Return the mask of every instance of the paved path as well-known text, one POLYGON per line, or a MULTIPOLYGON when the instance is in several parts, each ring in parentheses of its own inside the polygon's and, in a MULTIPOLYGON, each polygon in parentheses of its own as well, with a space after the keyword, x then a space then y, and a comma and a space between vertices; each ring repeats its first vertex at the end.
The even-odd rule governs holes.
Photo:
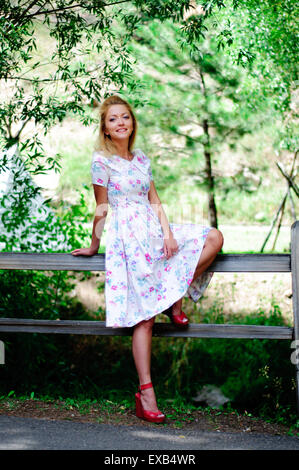
POLYGON ((150 426, 119 426, 103 424, 81 423, 66 421, 57 421, 42 419, 24 418, 0 415, 0 450, 117 450, 143 450, 147 451, 164 450, 299 450, 299 438, 290 436, 276 436, 252 433, 234 433, 201 431, 195 428, 186 430, 170 429, 166 427, 150 426))

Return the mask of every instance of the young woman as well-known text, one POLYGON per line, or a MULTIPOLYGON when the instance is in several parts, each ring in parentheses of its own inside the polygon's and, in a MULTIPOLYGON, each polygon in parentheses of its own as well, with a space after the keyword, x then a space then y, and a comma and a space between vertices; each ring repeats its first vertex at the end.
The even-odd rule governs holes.
POLYGON ((132 351, 139 379, 139 388, 136 394, 136 413, 138 417, 157 423, 163 422, 166 416, 158 410, 155 395, 151 380, 151 355, 152 331, 156 314, 166 313, 174 324, 180 327, 188 327, 188 319, 182 310, 182 298, 187 295, 196 302, 202 294, 211 279, 212 273, 205 272, 223 246, 223 236, 217 229, 195 224, 169 224, 154 184, 149 158, 139 149, 133 150, 137 127, 136 119, 130 105, 117 95, 112 95, 103 102, 100 113, 101 121, 100 125, 99 148, 93 155, 92 176, 96 206, 90 247, 73 250, 72 255, 92 256, 98 252, 109 205, 112 210, 111 220, 107 237, 105 259, 106 278, 105 287, 106 311, 106 325, 113 327, 134 327, 132 338, 132 351))

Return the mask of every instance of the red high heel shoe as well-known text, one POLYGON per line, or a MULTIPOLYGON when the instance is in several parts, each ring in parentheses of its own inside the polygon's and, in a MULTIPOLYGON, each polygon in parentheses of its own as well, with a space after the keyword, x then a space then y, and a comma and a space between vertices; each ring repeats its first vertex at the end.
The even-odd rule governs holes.
POLYGON ((149 384, 144 384, 139 386, 138 391, 135 395, 136 403, 136 416, 139 418, 145 419, 147 421, 154 423, 163 423, 165 419, 165 415, 159 411, 158 412, 154 412, 150 411, 144 409, 141 402, 141 391, 153 387, 152 383, 147 383, 149 384))
POLYGON ((187 317, 183 311, 181 311, 179 315, 174 315, 172 312, 172 306, 163 312, 163 313, 167 315, 170 319, 173 324, 180 327, 184 327, 188 326, 189 322, 188 318, 187 317))

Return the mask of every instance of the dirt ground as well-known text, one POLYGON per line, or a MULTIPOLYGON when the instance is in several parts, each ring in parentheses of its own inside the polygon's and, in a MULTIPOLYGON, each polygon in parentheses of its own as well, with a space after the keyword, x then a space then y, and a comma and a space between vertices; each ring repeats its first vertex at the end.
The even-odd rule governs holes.
MULTIPOLYGON (((135 415, 133 409, 128 409, 121 406, 115 406, 114 410, 105 411, 95 404, 90 405, 84 409, 84 407, 78 407, 69 405, 62 401, 41 401, 34 399, 21 400, 8 398, 10 399, 0 401, 0 415, 34 418, 52 420, 65 420, 79 422, 84 422, 132 426, 138 425, 151 426, 157 425, 138 419, 135 415)), ((251 432, 272 435, 285 435, 289 433, 289 427, 279 424, 269 423, 251 416, 240 415, 235 412, 220 411, 216 409, 212 409, 206 410, 200 409, 187 413, 178 416, 177 413, 172 413, 173 410, 164 410, 167 417, 165 425, 172 428, 186 429, 192 427, 202 431, 212 431, 236 433, 247 432, 251 432)), ((296 431, 292 434, 296 435, 296 431)))

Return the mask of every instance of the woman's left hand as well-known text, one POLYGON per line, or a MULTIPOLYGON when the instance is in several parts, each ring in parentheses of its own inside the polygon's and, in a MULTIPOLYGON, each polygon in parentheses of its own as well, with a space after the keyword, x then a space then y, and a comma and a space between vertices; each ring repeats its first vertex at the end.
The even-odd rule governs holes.
POLYGON ((168 259, 172 256, 178 252, 178 245, 176 240, 174 239, 173 235, 168 236, 170 237, 164 238, 164 243, 163 248, 165 257, 168 259))

